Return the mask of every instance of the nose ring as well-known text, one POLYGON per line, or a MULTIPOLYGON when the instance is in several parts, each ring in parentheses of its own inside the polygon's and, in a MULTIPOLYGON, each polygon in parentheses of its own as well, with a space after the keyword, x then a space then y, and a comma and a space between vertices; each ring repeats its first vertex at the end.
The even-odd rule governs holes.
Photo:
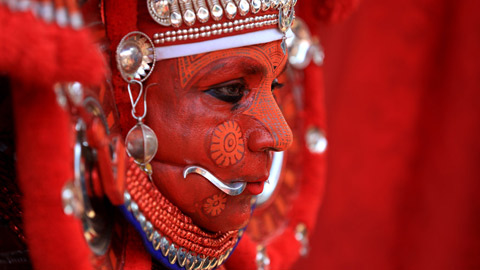
POLYGON ((243 182, 234 182, 227 184, 223 182, 207 170, 198 166, 189 166, 184 169, 183 174, 184 180, 188 174, 193 173, 199 174, 205 178, 211 183, 223 192, 231 196, 236 196, 242 193, 246 186, 246 182, 242 181, 243 182))

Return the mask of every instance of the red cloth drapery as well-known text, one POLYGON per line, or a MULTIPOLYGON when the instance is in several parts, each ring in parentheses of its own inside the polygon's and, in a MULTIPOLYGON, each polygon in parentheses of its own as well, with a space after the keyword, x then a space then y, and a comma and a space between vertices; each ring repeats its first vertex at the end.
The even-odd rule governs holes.
POLYGON ((420 1, 364 0, 347 21, 317 29, 326 51, 325 72, 327 115, 329 134, 328 174, 324 202, 318 218, 318 227, 311 240, 313 246, 310 257, 296 265, 295 269, 480 269, 480 85, 480 1, 424 0, 420 1))

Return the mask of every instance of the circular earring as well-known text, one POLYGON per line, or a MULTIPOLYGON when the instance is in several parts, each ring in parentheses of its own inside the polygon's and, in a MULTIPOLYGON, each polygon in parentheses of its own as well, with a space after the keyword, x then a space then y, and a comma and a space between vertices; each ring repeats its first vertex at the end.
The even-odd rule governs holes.
POLYGON ((137 164, 141 165, 144 170, 151 171, 151 169, 148 169, 150 160, 151 161, 156 154, 158 147, 158 140, 153 130, 142 122, 147 112, 147 104, 146 97, 148 88, 150 85, 143 91, 143 87, 141 83, 133 79, 128 85, 128 90, 132 107, 132 117, 137 120, 137 124, 130 129, 125 139, 126 148, 128 155, 132 157, 137 164), (143 115, 139 116, 136 115, 136 106, 142 94, 143 93, 144 107, 143 115), (136 100, 134 100, 132 95, 131 86, 134 83, 139 84, 140 88, 139 94, 136 100))
POLYGON ((134 158, 135 162, 141 166, 150 176, 152 172, 150 162, 156 154, 158 147, 158 140, 153 130, 142 122, 147 113, 147 90, 152 84, 147 87, 144 92, 143 83, 149 76, 152 72, 155 64, 155 49, 152 41, 147 35, 141 32, 135 31, 123 37, 117 48, 116 54, 117 66, 124 80, 128 83, 127 87, 132 107, 132 117, 137 120, 137 124, 130 129, 125 139, 126 150, 128 155, 134 158), (137 114, 136 108, 142 96, 143 94, 143 115, 139 116, 137 114), (138 97, 134 98, 132 92, 132 86, 137 83, 139 87, 138 97))
POLYGON ((151 39, 144 33, 137 31, 133 31, 124 36, 117 47, 116 54, 117 66, 123 78, 127 83, 133 80, 136 80, 142 82, 149 77, 154 68, 156 58, 154 45, 151 39))

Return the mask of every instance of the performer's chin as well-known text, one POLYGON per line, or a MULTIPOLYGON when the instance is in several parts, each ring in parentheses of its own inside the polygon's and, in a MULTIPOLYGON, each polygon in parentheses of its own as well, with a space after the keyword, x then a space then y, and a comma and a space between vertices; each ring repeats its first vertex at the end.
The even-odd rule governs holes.
POLYGON ((234 230, 238 230, 244 228, 248 223, 250 219, 251 215, 252 208, 251 206, 252 196, 248 195, 241 195, 234 197, 228 197, 228 198, 225 210, 217 216, 209 216, 204 213, 200 216, 194 218, 195 223, 206 230, 213 232, 225 232, 234 230))

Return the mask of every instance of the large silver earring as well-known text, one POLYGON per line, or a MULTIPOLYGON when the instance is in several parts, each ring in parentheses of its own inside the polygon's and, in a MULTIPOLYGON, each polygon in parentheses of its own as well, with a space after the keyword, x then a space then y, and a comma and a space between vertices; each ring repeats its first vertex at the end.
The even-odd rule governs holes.
POLYGON ((149 163, 154 157, 158 148, 158 140, 153 130, 142 122, 147 112, 147 100, 146 102, 147 91, 150 85, 143 91, 143 86, 140 81, 132 80, 128 85, 128 90, 130 99, 132 106, 132 117, 137 120, 137 124, 130 129, 125 139, 126 150, 129 156, 133 157, 136 163, 138 164, 150 175, 152 171, 151 167, 149 163), (144 109, 143 115, 139 116, 136 113, 136 107, 142 95, 143 92, 144 109), (131 84, 139 84, 140 88, 138 96, 134 101, 131 89, 131 84))
POLYGON ((125 142, 127 154, 133 158, 150 176, 152 171, 150 162, 154 157, 158 148, 158 140, 153 130, 142 122, 147 113, 147 90, 152 84, 148 86, 144 91, 143 87, 143 83, 150 75, 154 69, 155 61, 155 51, 153 43, 147 35, 141 32, 135 31, 124 36, 117 48, 116 54, 117 66, 123 78, 128 84, 127 88, 132 107, 132 117, 137 120, 137 124, 131 128, 126 137, 125 142), (139 116, 136 109, 139 102, 143 95, 143 114, 139 116), (139 87, 138 96, 134 98, 132 92, 132 88, 136 83, 139 87))

